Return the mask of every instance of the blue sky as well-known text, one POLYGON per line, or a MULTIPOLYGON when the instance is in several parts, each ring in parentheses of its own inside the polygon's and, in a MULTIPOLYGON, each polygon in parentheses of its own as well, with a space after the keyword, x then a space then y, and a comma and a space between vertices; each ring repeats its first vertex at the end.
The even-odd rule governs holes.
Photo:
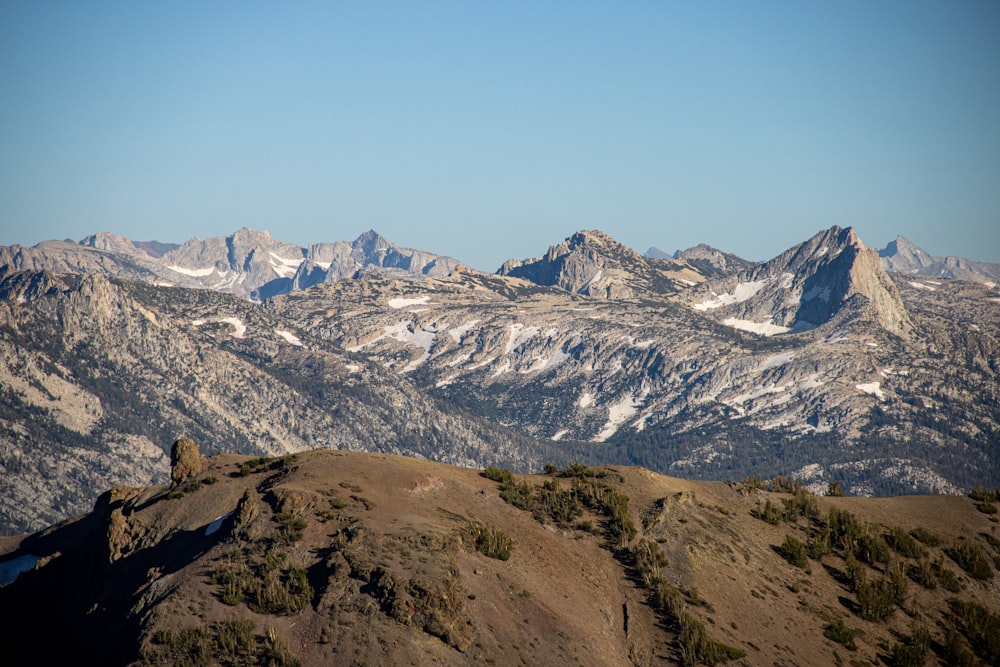
POLYGON ((0 7, 0 245, 23 244, 108 231, 139 240, 180 241, 228 234, 245 225, 300 244, 352 239, 370 227, 396 242, 454 256, 481 270, 495 270, 505 258, 538 255, 578 229, 601 229, 641 252, 652 245, 668 251, 704 242, 751 259, 765 260, 829 225, 855 226, 868 246, 881 247, 900 233, 930 252, 1000 263, 1000 4, 994 1, 676 2, 63 2, 6 0, 0 7))

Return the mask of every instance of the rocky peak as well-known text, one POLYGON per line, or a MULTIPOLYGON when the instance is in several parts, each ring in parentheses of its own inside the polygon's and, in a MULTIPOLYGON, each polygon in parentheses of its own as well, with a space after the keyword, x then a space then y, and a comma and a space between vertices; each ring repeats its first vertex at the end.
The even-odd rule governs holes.
POLYGON ((696 310, 713 311, 726 323, 753 331, 772 333, 813 328, 831 320, 851 298, 858 294, 867 304, 863 311, 887 331, 906 336, 912 326, 897 289, 880 264, 877 253, 864 245, 854 229, 834 226, 817 234, 762 265, 731 277, 712 281, 692 293, 689 298, 696 310))
POLYGON ((674 281, 683 274, 683 280, 689 283, 699 282, 705 278, 686 263, 669 260, 653 260, 646 258, 599 230, 578 231, 560 244, 550 247, 544 257, 526 260, 509 260, 497 271, 501 275, 523 278, 540 285, 560 287, 570 292, 607 299, 624 299, 671 293, 677 289, 674 281))
POLYGON ((101 232, 89 236, 80 241, 80 245, 86 246, 101 250, 112 252, 122 252, 127 254, 136 253, 136 248, 132 241, 124 237, 106 232, 101 232))
POLYGON ((889 271, 914 272, 932 266, 935 262, 934 258, 917 246, 902 236, 897 236, 895 240, 888 243, 884 249, 878 251, 878 255, 882 261, 883 266, 889 271))

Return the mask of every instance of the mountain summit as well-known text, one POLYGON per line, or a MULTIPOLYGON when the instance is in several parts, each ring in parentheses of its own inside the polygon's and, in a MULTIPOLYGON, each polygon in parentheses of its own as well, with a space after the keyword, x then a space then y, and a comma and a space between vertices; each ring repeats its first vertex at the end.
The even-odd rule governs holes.
POLYGON ((559 245, 551 246, 544 257, 525 260, 509 260, 497 271, 501 275, 523 278, 539 285, 559 287, 572 293, 608 299, 629 299, 646 296, 672 294, 689 286, 705 280, 705 275, 686 262, 669 259, 664 260, 644 257, 599 230, 578 231, 559 245))
POLYGON ((913 327, 896 287, 879 263, 877 253, 864 245, 854 229, 834 226, 797 245, 771 260, 734 276, 708 282, 691 291, 686 297, 696 310, 713 312, 732 326, 762 333, 779 333, 785 331, 810 329, 833 319, 846 307, 855 308, 890 332, 905 337, 913 327))

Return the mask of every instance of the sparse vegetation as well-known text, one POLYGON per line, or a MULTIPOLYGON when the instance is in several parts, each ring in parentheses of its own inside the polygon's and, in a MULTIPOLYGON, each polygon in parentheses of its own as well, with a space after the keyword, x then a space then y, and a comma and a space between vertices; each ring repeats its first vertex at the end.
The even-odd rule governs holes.
POLYGON ((925 664, 929 652, 931 641, 930 634, 927 629, 921 626, 914 626, 910 635, 901 642, 893 644, 890 654, 892 667, 920 667, 925 664))
POLYGON ((831 640, 840 644, 851 651, 857 650, 855 638, 863 634, 862 630, 855 628, 850 628, 845 625, 842 619, 838 618, 824 625, 823 632, 824 636, 831 640))
POLYGON ((470 526, 469 530, 476 550, 488 557, 504 561, 510 558, 513 547, 513 542, 509 535, 497 527, 475 523, 470 526))
POLYGON ((968 641, 976 655, 988 664, 996 665, 1000 663, 1000 616, 990 611, 978 603, 952 599, 947 602, 957 622, 958 628, 968 641))
POLYGON ((214 623, 210 626, 184 628, 178 632, 171 629, 157 630, 151 638, 150 646, 141 653, 138 664, 143 666, 162 665, 188 666, 217 664, 224 665, 257 665, 263 667, 297 667, 302 663, 278 639, 275 631, 270 629, 260 638, 256 635, 254 621, 247 619, 232 619, 214 623))
POLYGON ((989 560, 979 545, 971 541, 959 540, 950 548, 946 550, 947 555, 972 577, 979 580, 987 580, 993 577, 993 569, 989 560))
POLYGON ((909 534, 928 547, 939 547, 942 542, 941 538, 933 532, 922 527, 918 527, 911 530, 909 534))

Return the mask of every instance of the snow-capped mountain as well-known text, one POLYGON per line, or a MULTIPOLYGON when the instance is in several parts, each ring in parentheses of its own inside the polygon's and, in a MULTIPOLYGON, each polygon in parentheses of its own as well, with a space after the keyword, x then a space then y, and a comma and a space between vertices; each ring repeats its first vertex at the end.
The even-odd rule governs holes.
POLYGON ((191 433, 207 450, 272 454, 321 447, 397 452, 467 465, 501 464, 524 471, 575 460, 640 464, 668 474, 736 480, 746 475, 793 475, 818 486, 835 480, 852 493, 947 492, 1000 483, 1000 405, 995 372, 1000 365, 1000 293, 985 284, 887 273, 853 230, 833 227, 763 263, 730 272, 692 259, 645 259, 601 232, 578 232, 535 260, 507 262, 499 274, 478 273, 426 252, 405 251, 370 232, 354 242, 303 249, 245 229, 227 238, 144 251, 128 240, 97 236, 84 245, 52 242, 32 249, 5 249, 3 257, 53 267, 51 272, 19 272, 10 264, 0 272, 0 467, 0 524, 24 529, 82 510, 107 485, 151 482, 173 438, 191 433), (291 289, 257 304, 245 297, 279 283, 291 289), (215 291, 163 285, 161 270, 215 291))
POLYGON ((80 242, 46 241, 29 248, 14 246, 0 248, 0 266, 4 271, 47 270, 57 273, 89 273, 162 285, 209 289, 258 300, 351 276, 359 271, 382 271, 400 275, 433 276, 445 275, 459 265, 457 260, 419 250, 398 247, 373 231, 366 232, 352 242, 319 243, 304 247, 273 238, 268 232, 242 228, 230 236, 190 240, 179 246, 154 242, 136 243, 126 238, 106 233, 91 235, 80 242))

